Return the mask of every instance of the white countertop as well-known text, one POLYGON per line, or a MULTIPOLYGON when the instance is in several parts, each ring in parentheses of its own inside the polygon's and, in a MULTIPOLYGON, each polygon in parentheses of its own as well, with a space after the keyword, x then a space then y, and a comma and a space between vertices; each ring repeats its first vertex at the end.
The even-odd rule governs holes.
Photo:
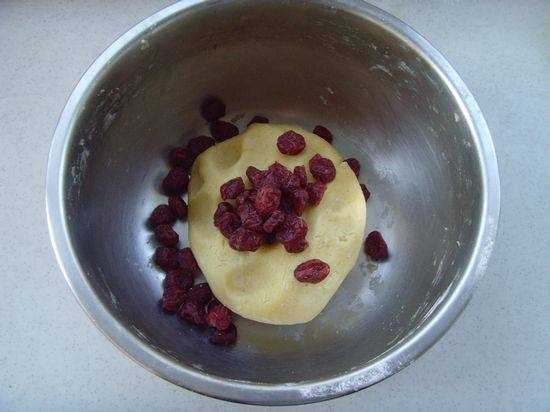
MULTIPOLYGON (((499 234, 489 267, 467 309, 443 339, 412 365, 373 387, 339 399, 297 408, 303 411, 444 410, 550 410, 550 170, 550 1, 537 1, 442 1, 378 0, 373 3, 404 20, 434 44, 452 63, 477 99, 491 130, 499 161, 502 196, 499 234)), ((44 204, 47 155, 57 119, 69 94, 86 68, 113 40, 142 19, 170 3, 166 0, 70 1, 55 0, 15 1, 0 1, 0 203, 0 291, 0 411, 49 410, 55 411, 168 410, 227 411, 257 409, 204 397, 168 383, 131 361, 99 332, 76 303, 56 263, 48 237, 44 204)))

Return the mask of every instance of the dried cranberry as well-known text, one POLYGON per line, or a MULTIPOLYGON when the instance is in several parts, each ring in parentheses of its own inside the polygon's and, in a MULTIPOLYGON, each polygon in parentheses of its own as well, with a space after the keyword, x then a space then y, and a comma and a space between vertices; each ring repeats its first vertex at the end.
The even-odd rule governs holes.
POLYGON ((224 330, 220 330, 213 328, 209 328, 209 340, 212 344, 224 346, 229 346, 235 344, 237 337, 237 330, 234 324, 231 323, 228 328, 224 330))
POLYGON ((332 144, 333 140, 333 136, 331 132, 326 128, 324 126, 318 125, 313 129, 313 133, 317 135, 322 138, 328 142, 332 144))
POLYGON ((256 209, 260 214, 264 216, 268 216, 276 210, 279 206, 281 198, 281 190, 276 186, 272 184, 268 184, 258 189, 255 199, 255 205, 256 209))
POLYGON ((238 195, 236 199, 236 203, 237 205, 241 205, 247 200, 248 200, 255 191, 252 189, 247 189, 242 192, 242 193, 238 195))
POLYGON ((256 115, 258 116, 254 116, 247 126, 250 126, 251 124, 258 123, 265 124, 269 123, 269 119, 265 117, 256 115))
POLYGON ((293 214, 294 212, 293 206, 291 200, 288 196, 284 195, 285 196, 282 196, 279 208, 285 215, 293 214))
POLYGON ((336 172, 333 162, 329 159, 323 157, 317 154, 311 158, 309 162, 310 171, 314 178, 324 183, 328 183, 334 180, 336 172))
POLYGON ((214 214, 214 225, 217 226, 219 225, 219 220, 224 213, 229 212, 233 212, 233 207, 230 203, 226 202, 223 202, 219 203, 216 210, 214 214))
POLYGON ((196 325, 204 325, 206 322, 206 310, 204 305, 196 302, 187 300, 186 302, 182 304, 178 312, 180 318, 184 320, 195 324, 196 325))
POLYGON ((268 171, 274 174, 279 184, 283 181, 287 180, 292 174, 292 173, 288 168, 281 164, 277 162, 274 162, 273 164, 269 166, 268 171))
POLYGON ((194 158, 198 157, 199 155, 210 147, 215 144, 215 140, 208 136, 198 136, 189 140, 187 145, 187 149, 191 152, 194 158))
POLYGON ((188 207, 186 203, 181 197, 177 196, 170 196, 169 199, 168 203, 169 205, 176 214, 178 218, 182 220, 186 218, 188 213, 188 207))
POLYGON ((287 155, 296 155, 302 151, 305 147, 305 140, 303 136, 293 131, 287 131, 278 137, 277 142, 277 146, 280 152, 287 155))
POLYGON ((195 302, 202 305, 206 305, 213 297, 211 290, 208 284, 204 282, 196 285, 190 288, 187 294, 187 300, 195 302))
POLYGON ((371 193, 370 192, 366 186, 365 184, 360 184, 362 191, 366 202, 370 197, 371 193))
POLYGON ((262 179, 263 171, 253 166, 249 166, 246 170, 246 175, 247 177, 254 187, 258 188, 261 180, 262 179))
POLYGON ((159 225, 154 228, 154 234, 157 241, 165 246, 173 246, 177 244, 179 240, 179 236, 170 225, 159 225))
POLYGON ((309 197, 309 201, 312 205, 317 206, 319 205, 322 199, 327 188, 327 184, 320 182, 316 182, 312 183, 307 183, 306 187, 309 197))
POLYGON ((189 180, 188 172, 184 169, 180 167, 172 168, 162 182, 162 186, 165 193, 169 195, 179 195, 187 191, 189 180))
POLYGON ((167 272, 164 281, 164 287, 166 288, 172 286, 177 286, 182 289, 188 290, 192 287, 194 283, 194 279, 193 275, 186 271, 182 269, 176 269, 167 272))
POLYGON ((237 127, 231 123, 218 120, 210 124, 210 130, 212 135, 216 141, 221 142, 229 139, 239 134, 239 131, 237 127))
POLYGON ((174 211, 170 206, 166 205, 158 205, 153 211, 150 216, 148 221, 149 225, 153 228, 159 225, 164 224, 169 224, 173 223, 176 219, 176 215, 174 211))
POLYGON ((241 220, 237 214, 232 212, 226 212, 218 218, 216 227, 217 226, 224 237, 228 238, 231 233, 238 229, 241 225, 241 220))
POLYGON ((201 103, 201 113, 204 119, 208 122, 212 122, 224 116, 226 112, 226 108, 224 103, 221 99, 213 97, 208 97, 201 103))
POLYGON ((229 244, 234 250, 241 251, 255 251, 261 246, 265 243, 265 238, 261 233, 247 229, 243 228, 239 228, 229 236, 229 244))
POLYGON ((162 299, 162 308, 168 312, 175 312, 179 308, 186 298, 187 294, 185 290, 181 288, 177 285, 171 285, 164 288, 162 299))
POLYGON ((178 250, 174 248, 161 246, 155 250, 154 259, 155 263, 164 271, 168 271, 179 268, 179 264, 177 258, 177 254, 178 250))
POLYGON ((298 265, 294 271, 294 275, 297 280, 301 282, 312 283, 318 283, 325 279, 330 273, 330 268, 328 264, 318 259, 312 259, 298 265))
POLYGON ((263 231, 269 234, 273 232, 275 230, 283 223, 285 219, 285 215, 282 211, 278 210, 275 210, 268 219, 264 222, 263 227, 263 231))
POLYGON ((244 182, 240 176, 236 178, 232 179, 222 185, 220 189, 221 196, 223 200, 230 199, 234 199, 245 190, 244 182))
POLYGON ((357 177, 359 176, 360 172, 360 164, 358 160, 354 158, 349 158, 345 160, 345 161, 349 166, 357 177))
POLYGON ((277 240, 283 244, 296 242, 297 240, 305 238, 307 233, 308 229, 306 222, 301 218, 293 215, 287 215, 284 222, 281 226, 277 231, 277 240))
POLYGON ((188 149, 177 147, 170 150, 169 157, 170 162, 171 166, 176 167, 181 167, 187 170, 191 169, 194 159, 193 155, 188 149))
POLYGON ((293 191, 290 195, 291 200, 294 212, 298 216, 302 215, 306 206, 308 202, 309 198, 308 192, 305 189, 299 188, 293 191))
POLYGON ((289 253, 300 253, 304 251, 308 246, 308 241, 305 239, 300 239, 296 241, 291 243, 284 244, 284 246, 285 250, 289 253))
POLYGON ((291 174, 288 178, 288 179, 282 181, 280 185, 282 191, 288 193, 300 188, 301 187, 300 182, 300 177, 295 174, 291 174))
POLYGON ((199 269, 198 263, 197 263, 192 251, 189 247, 187 247, 178 250, 176 255, 179 267, 182 269, 192 273, 198 271, 199 269))
POLYGON ((263 220, 255 208, 253 204, 249 201, 245 201, 242 205, 237 206, 236 212, 240 219, 244 228, 256 231, 261 231, 263 224, 263 220))
POLYGON ((213 327, 219 330, 225 330, 231 325, 232 315, 231 311, 221 303, 217 302, 217 303, 208 305, 206 320, 209 326, 213 327))
POLYGON ((372 260, 376 261, 383 260, 388 258, 388 249, 387 245, 380 232, 374 231, 367 236, 364 247, 365 253, 370 256, 372 260))
POLYGON ((294 169, 294 175, 298 177, 300 184, 300 186, 304 188, 307 183, 307 175, 305 166, 301 165, 300 166, 296 166, 294 169))

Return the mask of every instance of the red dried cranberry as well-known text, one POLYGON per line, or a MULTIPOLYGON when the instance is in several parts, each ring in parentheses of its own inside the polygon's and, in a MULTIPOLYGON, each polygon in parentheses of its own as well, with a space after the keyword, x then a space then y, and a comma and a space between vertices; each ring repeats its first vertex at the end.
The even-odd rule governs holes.
POLYGON ((301 282, 312 283, 318 283, 325 279, 330 273, 330 268, 328 264, 318 259, 312 259, 298 265, 294 271, 294 275, 297 280, 301 282))
POLYGON ((308 229, 306 222, 301 218, 293 215, 287 215, 284 222, 281 226, 277 231, 277 240, 283 244, 296 242, 297 240, 305 238, 307 233, 308 229))
POLYGON ((261 231, 263 224, 263 220, 259 214, 256 210, 253 204, 249 201, 246 201, 242 205, 237 206, 236 212, 240 219, 244 228, 256 231, 261 231))
POLYGON ((204 282, 196 285, 190 288, 187 294, 187 300, 195 302, 202 305, 206 305, 213 297, 211 290, 208 283, 204 282))
POLYGON ((371 193, 370 192, 366 186, 365 184, 360 184, 362 191, 366 202, 370 197, 371 193))
POLYGON ((154 259, 155 263, 164 271, 168 271, 179 268, 179 264, 177 258, 177 254, 178 250, 174 248, 161 246, 155 250, 154 259))
POLYGON ((377 261, 383 260, 388 258, 388 249, 387 245, 380 232, 374 231, 367 236, 364 247, 365 253, 370 256, 372 260, 377 261))
POLYGON ((260 186, 259 184, 262 178, 263 172, 263 171, 253 166, 249 166, 246 170, 246 175, 249 180, 253 186, 257 188, 260 186))
POLYGON ((177 286, 182 289, 188 290, 192 287, 194 283, 194 279, 193 275, 186 271, 182 269, 176 269, 167 272, 164 281, 164 287, 166 288, 172 286, 177 286))
POLYGON ((219 330, 225 330, 231 325, 232 315, 231 311, 221 303, 217 302, 217 303, 208 305, 206 320, 208 325, 215 328, 219 330))
POLYGON ((345 161, 349 166, 357 177, 359 176, 360 172, 360 164, 358 160, 354 158, 349 158, 345 160, 345 161))
POLYGON ((283 181, 287 180, 292 174, 292 173, 288 168, 281 164, 277 162, 274 162, 273 164, 269 166, 268 171, 274 174, 279 184, 283 181))
POLYGON ((224 237, 228 238, 231 234, 241 226, 241 220, 238 215, 232 212, 226 212, 218 218, 216 227, 217 226, 224 237))
POLYGON ((173 210, 176 214, 179 219, 183 220, 187 217, 188 211, 188 207, 186 203, 181 197, 177 196, 170 196, 169 199, 169 205, 173 210))
POLYGON ((150 216, 148 221, 149 225, 153 228, 159 225, 164 224, 169 224, 173 223, 176 219, 176 215, 174 211, 170 206, 166 205, 158 205, 153 211, 150 216))
POLYGON ((288 196, 284 195, 283 195, 281 199, 280 205, 279 208, 285 215, 293 214, 294 212, 293 206, 291 200, 288 196))
POLYGON ((278 210, 275 210, 268 219, 264 222, 263 227, 263 231, 269 234, 273 232, 275 230, 283 223, 285 219, 285 215, 282 211, 278 210))
POLYGON ((300 182, 300 177, 294 174, 291 174, 288 178, 288 179, 282 181, 280 185, 282 191, 288 193, 289 193, 301 187, 300 182))
POLYGON ((231 323, 228 328, 222 331, 214 328, 209 328, 209 340, 212 344, 224 346, 229 346, 235 344, 237 337, 237 330, 234 324, 231 323))
POLYGON ((332 144, 333 139, 333 135, 332 134, 328 129, 323 126, 319 125, 316 125, 312 132, 322 138, 328 142, 332 144))
POLYGON ((187 149, 191 152, 194 158, 198 157, 199 155, 210 147, 215 144, 215 140, 208 136, 198 136, 189 140, 187 145, 187 149))
POLYGON ((294 212, 298 216, 302 215, 306 206, 308 202, 309 198, 308 192, 305 189, 299 188, 293 191, 290 195, 291 200, 294 212))
POLYGON ((226 109, 224 102, 221 99, 213 97, 208 97, 201 103, 201 113, 204 119, 208 122, 212 122, 216 120, 225 115, 226 109))
POLYGON ((309 201, 312 205, 317 206, 319 205, 322 199, 327 188, 327 184, 320 182, 316 182, 312 183, 307 183, 306 187, 309 197, 309 201))
POLYGON ((309 162, 310 171, 314 178, 324 183, 328 183, 334 180, 336 172, 333 162, 329 159, 323 157, 317 154, 311 158, 309 162))
POLYGON ((172 168, 162 182, 162 186, 165 193, 169 195, 179 195, 187 191, 189 180, 188 172, 184 169, 180 167, 175 167, 177 168, 172 168))
POLYGON ((288 253, 300 253, 304 251, 308 246, 308 241, 305 239, 300 239, 292 243, 283 244, 285 249, 288 253))
POLYGON ((276 210, 279 206, 281 198, 281 190, 276 186, 272 184, 268 184, 258 189, 255 199, 255 205, 256 209, 260 214, 264 216, 268 216, 276 210))
POLYGON ((192 250, 188 247, 177 250, 177 260, 180 268, 189 272, 195 272, 199 270, 199 267, 193 254, 192 250))
POLYGON ((187 170, 189 170, 193 164, 194 158, 193 154, 185 148, 177 147, 170 150, 169 157, 170 162, 171 166, 176 167, 181 167, 187 170))
POLYGON ((185 301, 186 297, 186 291, 177 285, 171 285, 164 288, 162 299, 162 308, 168 312, 175 312, 181 305, 185 301))
POLYGON ((233 212, 233 207, 230 203, 226 202, 223 202, 219 203, 216 210, 214 214, 214 225, 217 226, 219 225, 219 220, 224 213, 229 212, 233 212))
POLYGON ((305 140, 303 136, 293 131, 287 131, 278 137, 277 142, 277 146, 280 152, 287 155, 296 155, 302 151, 305 147, 305 140))
POLYGON ((248 200, 254 191, 253 189, 247 189, 242 192, 242 193, 238 195, 236 199, 236 203, 237 205, 241 205, 247 200, 248 200))
POLYGON ((221 196, 223 200, 230 199, 234 199, 245 190, 244 182, 240 176, 236 178, 232 179, 222 185, 220 189, 221 196))
POLYGON ((173 246, 177 244, 179 240, 179 236, 170 225, 159 225, 154 228, 154 234, 157 241, 165 246, 173 246))
POLYGON ((305 166, 301 165, 300 166, 296 166, 294 169, 294 175, 298 177, 300 184, 300 186, 304 188, 307 183, 307 175, 305 166))
POLYGON ((186 302, 182 304, 178 312, 180 318, 184 320, 195 324, 196 325, 204 325, 206 322, 206 311, 205 306, 194 301, 187 300, 186 302))
POLYGON ((255 251, 261 246, 265 243, 265 238, 261 233, 247 229, 243 228, 239 228, 229 236, 229 244, 234 250, 241 251, 255 251))
POLYGON ((210 124, 210 129, 212 136, 217 140, 215 141, 221 142, 229 139, 239 134, 239 131, 237 127, 231 123, 218 120, 210 124))
POLYGON ((250 126, 251 124, 258 123, 265 124, 269 123, 269 119, 265 117, 256 115, 258 116, 254 116, 247 126, 250 126))

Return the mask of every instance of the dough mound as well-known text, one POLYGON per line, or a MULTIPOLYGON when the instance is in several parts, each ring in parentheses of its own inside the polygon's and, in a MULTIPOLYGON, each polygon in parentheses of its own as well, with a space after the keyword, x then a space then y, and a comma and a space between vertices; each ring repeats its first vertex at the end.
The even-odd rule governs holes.
POLYGON ((234 312, 246 318, 265 323, 282 325, 308 322, 318 315, 327 304, 354 265, 359 254, 364 236, 366 217, 366 205, 360 186, 353 172, 335 149, 323 139, 296 126, 288 125, 253 124, 242 134, 210 148, 198 157, 192 169, 189 190, 189 241, 194 254, 215 296, 234 312), (336 167, 336 178, 330 183, 319 206, 315 207, 307 206, 303 216, 309 228, 306 238, 310 245, 304 252, 296 254, 287 253, 281 244, 265 245, 255 252, 239 252, 232 249, 227 240, 213 224, 213 214, 221 199, 219 187, 231 178, 241 176, 248 188, 251 184, 246 177, 246 168, 251 165, 264 170, 276 160, 292 170, 296 165, 305 165, 308 170, 308 181, 315 181, 309 172, 308 161, 317 153, 332 160, 336 167), (325 280, 317 284, 301 283, 294 278, 294 270, 298 264, 313 258, 321 259, 330 265, 330 273, 325 280), (290 129, 303 135, 307 146, 298 156, 285 156, 276 147, 277 137, 290 129))

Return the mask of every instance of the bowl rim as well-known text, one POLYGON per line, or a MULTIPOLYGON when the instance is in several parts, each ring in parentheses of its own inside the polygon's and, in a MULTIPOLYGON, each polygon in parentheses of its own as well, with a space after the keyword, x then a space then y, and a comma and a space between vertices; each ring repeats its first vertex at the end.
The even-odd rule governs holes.
POLYGON ((267 405, 289 405, 316 402, 355 392, 378 382, 401 370, 429 349, 451 326, 466 306, 477 282, 486 270, 496 237, 500 207, 500 186, 497 159, 489 130, 479 107, 465 84, 447 60, 428 41, 402 21, 384 11, 361 0, 313 0, 317 5, 337 8, 354 14, 382 27, 398 37, 425 59, 445 82, 459 106, 476 144, 482 176, 482 212, 474 250, 462 277, 448 288, 418 328, 381 355, 359 368, 328 379, 287 384, 264 384, 220 378, 179 363, 149 345, 119 323, 102 303, 90 285, 73 249, 67 225, 63 198, 64 176, 63 172, 68 161, 68 152, 71 133, 80 112, 81 100, 105 66, 131 43, 138 40, 160 24, 176 15, 200 6, 211 6, 233 0, 183 0, 161 10, 137 24, 111 44, 88 68, 72 92, 59 119, 53 138, 49 155, 46 182, 46 204, 47 220, 52 246, 65 278, 78 302, 91 320, 114 345, 136 362, 153 373, 177 385, 199 393, 220 399, 244 403, 267 405))

